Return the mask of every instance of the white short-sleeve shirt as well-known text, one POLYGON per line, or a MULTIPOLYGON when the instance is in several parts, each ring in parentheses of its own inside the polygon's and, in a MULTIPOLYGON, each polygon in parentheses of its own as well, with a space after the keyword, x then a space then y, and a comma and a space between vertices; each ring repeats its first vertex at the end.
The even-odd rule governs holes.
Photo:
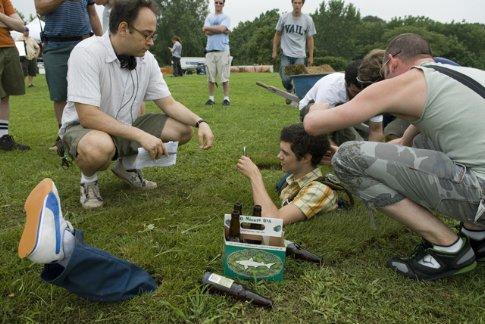
POLYGON ((100 37, 91 37, 79 43, 72 51, 68 63, 68 100, 63 113, 60 134, 63 135, 67 125, 77 123, 79 119, 74 104, 79 103, 91 105, 97 107, 102 111, 123 123, 131 125, 138 116, 141 104, 145 101, 161 99, 171 95, 157 62, 153 55, 149 51, 142 57, 136 57, 137 64, 134 70, 122 69, 112 46, 109 36, 109 31, 100 37))
MULTIPOLYGON (((337 72, 330 74, 323 77, 313 86, 299 103, 299 108, 300 110, 307 106, 310 101, 313 101, 317 103, 325 103, 332 107, 345 103, 349 100, 346 89, 345 74, 340 72, 337 72)), ((382 122, 383 118, 382 115, 378 115, 371 118, 370 121, 375 123, 382 122)))

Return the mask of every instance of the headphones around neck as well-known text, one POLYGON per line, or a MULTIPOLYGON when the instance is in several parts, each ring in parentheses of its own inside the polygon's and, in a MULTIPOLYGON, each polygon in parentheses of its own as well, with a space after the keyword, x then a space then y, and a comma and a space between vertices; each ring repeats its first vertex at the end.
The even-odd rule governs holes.
POLYGON ((123 69, 133 70, 136 68, 137 64, 136 58, 134 56, 122 55, 117 55, 117 57, 120 62, 120 67, 123 69))

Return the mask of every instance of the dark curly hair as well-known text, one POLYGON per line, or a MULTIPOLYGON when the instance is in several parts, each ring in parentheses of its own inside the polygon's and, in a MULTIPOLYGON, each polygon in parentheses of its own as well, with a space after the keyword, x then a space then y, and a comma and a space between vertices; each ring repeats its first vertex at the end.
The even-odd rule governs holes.
POLYGON ((305 131, 302 123, 294 124, 284 127, 281 132, 280 140, 291 144, 291 149, 299 161, 308 153, 312 156, 311 161, 312 166, 316 167, 320 162, 325 153, 329 150, 330 146, 329 140, 327 135, 322 135, 314 136, 310 135, 305 131))

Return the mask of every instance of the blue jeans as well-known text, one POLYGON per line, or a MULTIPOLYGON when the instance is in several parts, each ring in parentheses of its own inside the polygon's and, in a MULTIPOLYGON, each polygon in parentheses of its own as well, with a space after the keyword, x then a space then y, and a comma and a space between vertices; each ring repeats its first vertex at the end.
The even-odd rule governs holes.
POLYGON ((139 294, 155 290, 157 286, 154 280, 147 272, 133 264, 115 257, 104 251, 89 246, 83 243, 83 233, 77 229, 74 234, 75 238, 75 246, 66 268, 57 263, 46 264, 40 277, 47 282, 62 287, 79 296, 93 301, 110 302, 120 301, 129 299, 139 294))
POLYGON ((281 58, 280 65, 279 73, 284 87, 287 91, 291 91, 293 90, 293 86, 291 82, 291 78, 286 75, 285 72, 285 67, 290 65, 301 64, 305 65, 306 58, 299 58, 289 57, 285 55, 281 54, 281 58))

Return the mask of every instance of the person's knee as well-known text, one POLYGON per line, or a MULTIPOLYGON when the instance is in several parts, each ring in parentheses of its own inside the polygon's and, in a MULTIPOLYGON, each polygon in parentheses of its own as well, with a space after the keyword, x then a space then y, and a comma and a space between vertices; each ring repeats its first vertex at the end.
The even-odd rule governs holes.
POLYGON ((354 169, 354 165, 356 160, 360 154, 360 147, 363 142, 353 141, 349 141, 340 145, 337 151, 334 155, 331 162, 333 168, 335 172, 338 176, 348 173, 350 169, 354 169))
POLYGON ((179 135, 179 142, 180 144, 184 144, 190 141, 192 137, 192 128, 189 126, 182 126, 179 135))
POLYGON ((86 136, 82 138, 77 147, 78 159, 83 161, 84 163, 93 167, 101 169, 109 164, 115 153, 116 149, 114 144, 110 138, 100 138, 96 136, 86 136))

